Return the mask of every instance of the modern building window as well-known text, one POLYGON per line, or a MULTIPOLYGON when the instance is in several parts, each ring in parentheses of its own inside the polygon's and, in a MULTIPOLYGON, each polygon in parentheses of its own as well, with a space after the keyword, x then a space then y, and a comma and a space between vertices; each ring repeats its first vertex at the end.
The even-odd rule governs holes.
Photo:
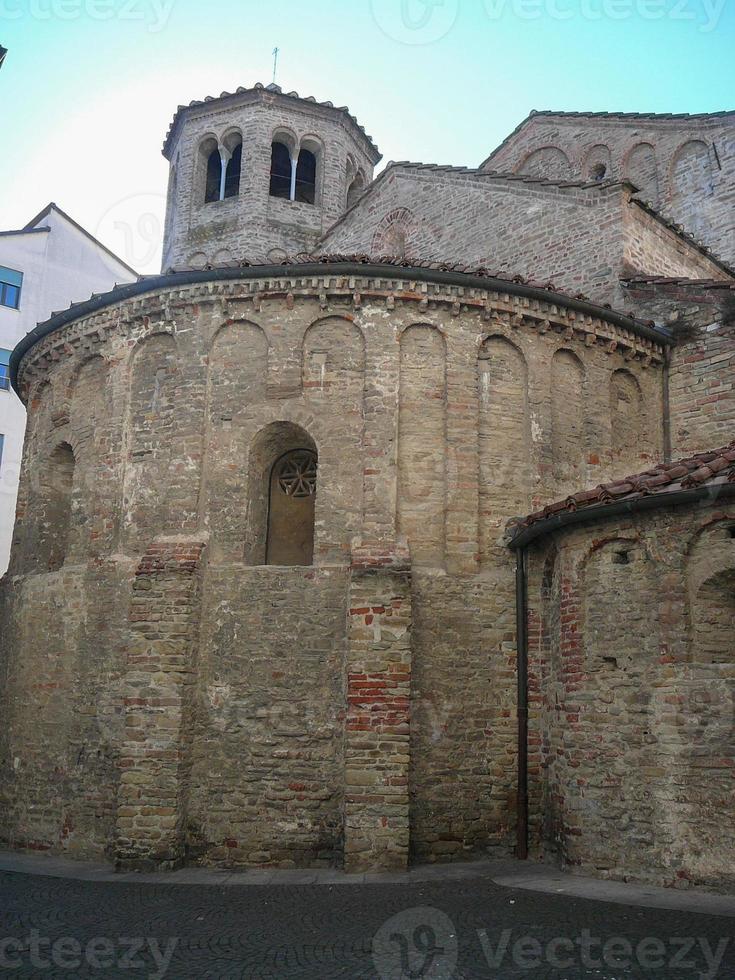
POLYGON ((0 391, 4 390, 6 391, 10 389, 9 366, 9 361, 11 352, 8 350, 0 349, 0 391))
POLYGON ((23 273, 0 266, 0 305, 19 310, 23 273))

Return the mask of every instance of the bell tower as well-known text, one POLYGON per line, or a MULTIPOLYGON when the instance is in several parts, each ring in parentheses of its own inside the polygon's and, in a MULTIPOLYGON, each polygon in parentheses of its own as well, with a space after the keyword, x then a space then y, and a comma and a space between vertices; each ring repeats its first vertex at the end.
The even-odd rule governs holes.
POLYGON ((278 262, 288 255, 312 251, 323 233, 353 205, 372 179, 374 167, 381 158, 376 145, 346 108, 283 92, 279 85, 258 85, 178 107, 162 150, 170 165, 163 253, 163 270, 222 265, 233 261, 278 262))

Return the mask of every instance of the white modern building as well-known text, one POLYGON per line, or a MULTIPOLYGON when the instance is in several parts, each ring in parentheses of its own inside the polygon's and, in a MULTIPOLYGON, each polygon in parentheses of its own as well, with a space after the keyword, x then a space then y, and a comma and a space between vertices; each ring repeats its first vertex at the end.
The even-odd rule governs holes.
POLYGON ((25 424, 25 409, 11 387, 9 375, 10 354, 17 343, 39 322, 46 320, 52 312, 67 308, 71 303, 88 299, 92 293, 108 291, 116 284, 135 281, 138 277, 133 269, 111 252, 52 202, 21 230, 0 232, 0 576, 7 568, 12 536, 25 424))

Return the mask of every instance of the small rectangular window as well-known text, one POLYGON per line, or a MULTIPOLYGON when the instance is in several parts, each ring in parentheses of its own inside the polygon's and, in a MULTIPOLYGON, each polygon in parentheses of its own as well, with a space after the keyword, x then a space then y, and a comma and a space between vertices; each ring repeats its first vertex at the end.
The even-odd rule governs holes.
POLYGON ((21 272, 0 266, 0 305, 15 309, 19 309, 23 275, 21 272))
POLYGON ((10 350, 3 350, 0 346, 0 391, 10 391, 10 350))
POLYGON ((5 390, 9 390, 10 386, 9 369, 9 361, 11 352, 8 350, 0 349, 0 391, 5 390))

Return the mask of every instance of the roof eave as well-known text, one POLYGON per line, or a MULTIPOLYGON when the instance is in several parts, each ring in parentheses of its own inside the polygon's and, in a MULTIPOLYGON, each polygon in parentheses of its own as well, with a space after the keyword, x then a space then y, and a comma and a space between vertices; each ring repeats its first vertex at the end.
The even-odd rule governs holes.
POLYGON ((255 87, 221 95, 221 97, 195 101, 185 106, 178 107, 162 148, 162 154, 166 160, 171 161, 173 149, 184 120, 190 111, 210 107, 214 104, 240 100, 247 101, 244 96, 251 96, 251 102, 266 96, 302 102, 307 105, 338 113, 349 120, 351 128, 365 145, 373 166, 377 165, 383 157, 377 146, 352 114, 343 108, 285 93, 272 91, 266 87, 259 88, 255 87))
POLYGON ((407 265, 394 265, 377 261, 326 261, 272 265, 240 266, 178 272, 146 277, 94 296, 90 300, 72 305, 69 309, 58 313, 38 325, 23 338, 12 352, 10 363, 11 382, 15 391, 19 393, 17 382, 18 369, 25 354, 40 340, 71 322, 133 297, 161 289, 207 282, 242 279, 319 276, 331 271, 344 275, 366 276, 436 282, 494 291, 526 297, 606 320, 658 344, 667 345, 673 342, 668 334, 648 326, 630 317, 586 300, 577 299, 545 288, 498 278, 456 271, 407 265))
POLYGON ((619 516, 632 514, 654 509, 691 504, 703 501, 712 504, 735 498, 735 483, 719 479, 697 487, 649 494, 571 511, 566 510, 525 527, 521 526, 516 529, 508 543, 509 548, 516 551, 525 548, 540 538, 559 530, 607 520, 619 516))

